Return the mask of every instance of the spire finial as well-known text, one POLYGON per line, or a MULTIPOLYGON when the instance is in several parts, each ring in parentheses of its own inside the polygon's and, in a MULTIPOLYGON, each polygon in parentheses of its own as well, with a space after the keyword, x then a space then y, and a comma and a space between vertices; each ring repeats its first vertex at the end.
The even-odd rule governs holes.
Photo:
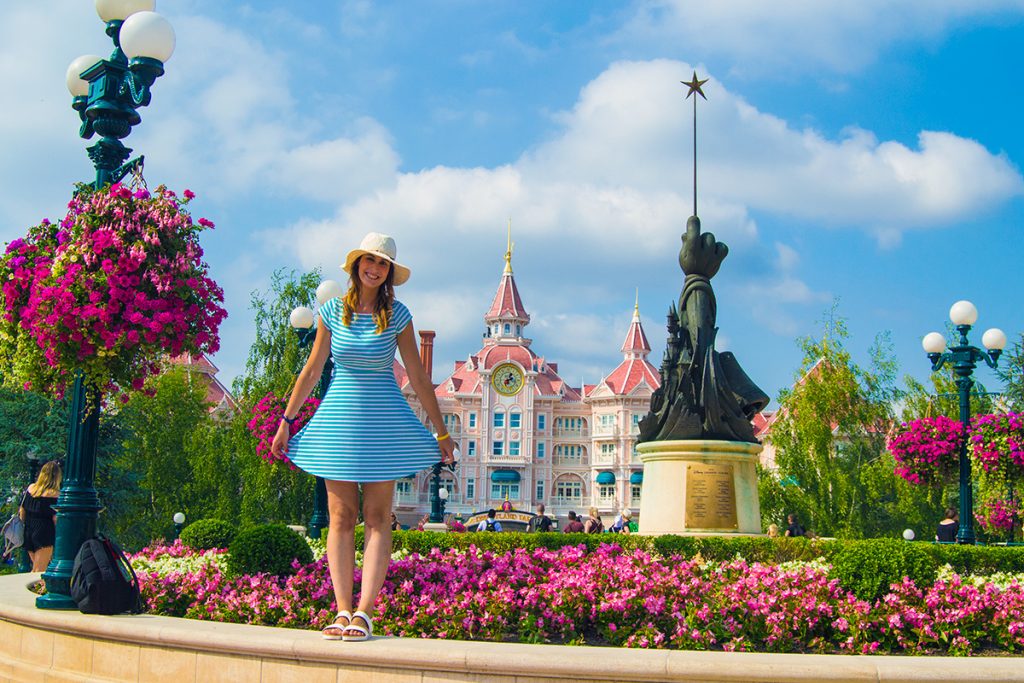
POLYGON ((505 254, 505 265, 504 274, 512 274, 512 269, 511 262, 514 245, 511 239, 511 218, 509 216, 508 225, 507 250, 505 254))
POLYGON ((636 288, 636 295, 634 311, 633 321, 638 323, 639 319, 639 305, 638 288, 636 288))
MULTIPOLYGON (((694 204, 693 215, 697 217, 697 107, 697 97, 694 95, 693 137, 693 159, 694 163, 693 182, 693 202, 694 204)), ((686 98, 688 98, 695 93, 707 100, 706 96, 702 90, 702 85, 710 79, 699 80, 694 69, 692 78, 690 82, 684 81, 680 82, 689 88, 686 98)))

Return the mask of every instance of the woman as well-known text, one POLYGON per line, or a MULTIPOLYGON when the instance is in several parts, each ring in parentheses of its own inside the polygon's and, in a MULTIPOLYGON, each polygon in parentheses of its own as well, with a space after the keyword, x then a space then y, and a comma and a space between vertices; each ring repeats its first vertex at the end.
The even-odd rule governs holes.
POLYGON ((320 309, 317 333, 310 356, 297 380, 272 446, 274 454, 286 454, 295 465, 326 480, 330 518, 327 546, 328 563, 338 609, 335 620, 321 631, 326 640, 367 641, 372 635, 372 612, 386 575, 391 553, 391 509, 395 480, 441 462, 454 463, 454 445, 444 425, 431 382, 421 363, 409 310, 394 298, 394 287, 406 282, 411 271, 396 261, 396 245, 390 236, 369 232, 358 248, 350 251, 342 268, 351 276, 350 288, 344 297, 332 299, 320 309), (312 420, 288 442, 288 427, 319 380, 329 353, 334 357, 335 369, 330 387, 312 420), (399 350, 410 382, 437 433, 436 440, 421 424, 396 384, 393 369, 395 349, 399 350), (354 537, 360 486, 363 498, 362 516, 365 524, 364 562, 358 606, 353 613, 354 537))
POLYGON ((590 507, 588 511, 588 517, 584 524, 584 533, 601 533, 603 530, 603 523, 596 507, 590 507))
POLYGON ((43 465, 36 481, 30 485, 19 509, 19 515, 25 524, 24 547, 32 563, 32 572, 44 572, 52 557, 55 538, 56 514, 52 507, 56 503, 62 480, 62 472, 59 464, 54 460, 43 465))
POLYGON ((959 529, 958 514, 956 510, 948 507, 945 511, 945 518, 938 523, 935 537, 937 542, 946 543, 956 543, 959 529))

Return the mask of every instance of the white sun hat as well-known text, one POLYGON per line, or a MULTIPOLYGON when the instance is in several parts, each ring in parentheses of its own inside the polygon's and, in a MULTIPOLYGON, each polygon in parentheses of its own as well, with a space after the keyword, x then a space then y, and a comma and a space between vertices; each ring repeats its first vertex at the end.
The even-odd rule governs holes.
POLYGON ((397 250, 395 240, 390 236, 375 232, 370 232, 363 239, 359 247, 349 252, 344 263, 341 267, 346 273, 352 275, 351 268, 356 259, 365 254, 372 254, 390 262, 394 271, 393 285, 397 286, 402 284, 408 280, 411 274, 410 269, 396 261, 397 250))

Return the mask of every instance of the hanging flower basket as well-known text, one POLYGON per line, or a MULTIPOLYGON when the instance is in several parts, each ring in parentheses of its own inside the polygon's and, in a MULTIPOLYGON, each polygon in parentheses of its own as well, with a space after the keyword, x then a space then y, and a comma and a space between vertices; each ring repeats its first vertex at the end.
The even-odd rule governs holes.
POLYGON ((975 518, 981 528, 989 534, 995 536, 1002 536, 1011 532, 1015 524, 1021 517, 1022 510, 1019 503, 1015 500, 1002 498, 994 498, 980 502, 976 507, 975 518))
MULTIPOLYGON (((291 469, 297 469, 286 456, 277 456, 273 454, 271 448, 274 438, 287 406, 287 399, 279 397, 273 392, 269 392, 253 408, 253 417, 246 426, 257 440, 256 452, 258 456, 271 463, 278 462, 286 463, 291 469)), ((311 397, 300 407, 294 423, 290 425, 290 437, 295 435, 312 417, 320 403, 318 399, 311 397)))
POLYGON ((46 220, 30 229, 26 237, 10 242, 0 260, 2 303, 0 326, 0 371, 8 382, 15 382, 29 389, 62 395, 77 369, 84 372, 85 380, 107 396, 141 388, 147 377, 160 371, 158 361, 164 356, 212 353, 219 348, 218 327, 226 316, 221 288, 209 277, 198 234, 214 225, 203 217, 195 224, 185 207, 195 195, 186 189, 182 198, 162 186, 152 193, 115 184, 97 191, 83 184, 68 206, 68 213, 58 226, 46 220))
POLYGON ((888 442, 888 447, 896 462, 895 474, 914 484, 931 486, 948 484, 954 481, 959 471, 959 450, 965 437, 965 431, 961 423, 944 416, 917 419, 902 424, 888 442))
POLYGON ((999 414, 981 415, 972 420, 969 447, 974 466, 974 471, 982 485, 986 487, 997 487, 1002 490, 1024 484, 1024 415, 1010 412, 999 414))

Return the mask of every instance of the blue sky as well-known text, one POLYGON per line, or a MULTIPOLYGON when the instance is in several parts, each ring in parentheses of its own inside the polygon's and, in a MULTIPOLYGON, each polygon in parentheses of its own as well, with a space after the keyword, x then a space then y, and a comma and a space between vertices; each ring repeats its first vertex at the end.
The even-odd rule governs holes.
MULTIPOLYGON (((853 333, 848 345, 862 363, 876 334, 890 331, 902 374, 927 375, 920 337, 944 326, 951 303, 967 297, 979 308, 978 332, 995 325, 1016 340, 1024 329, 1020 241, 1024 224, 1024 135, 1021 131, 1024 2, 1002 0, 804 1, 468 2, 210 2, 165 0, 156 6, 177 29, 178 47, 127 145, 146 155, 146 180, 198 193, 193 209, 219 226, 204 239, 213 276, 225 287, 228 312, 217 362, 225 382, 241 372, 253 332, 249 292, 267 287, 273 269, 322 267, 328 276, 367 230, 392 233, 414 278, 399 291, 420 328, 437 330, 434 381, 480 346, 483 318, 502 273, 506 223, 512 218, 515 275, 531 321, 533 344, 572 384, 597 382, 616 366, 637 291, 655 366, 664 347, 664 313, 682 286, 677 247, 692 207, 691 106, 679 81, 698 70, 709 99, 699 103, 700 211, 703 227, 731 247, 716 279, 721 342, 773 398, 792 381, 801 357, 795 338, 818 333, 834 299, 853 333)), ((110 46, 89 0, 41 0, 13 5, 0 29, 0 68, 7 95, 0 115, 7 138, 0 162, 0 240, 8 242, 42 217, 58 217, 74 182, 93 175, 63 81, 67 64, 80 53, 108 54, 110 46)), ((987 368, 978 375, 990 387, 999 386, 987 368)))

